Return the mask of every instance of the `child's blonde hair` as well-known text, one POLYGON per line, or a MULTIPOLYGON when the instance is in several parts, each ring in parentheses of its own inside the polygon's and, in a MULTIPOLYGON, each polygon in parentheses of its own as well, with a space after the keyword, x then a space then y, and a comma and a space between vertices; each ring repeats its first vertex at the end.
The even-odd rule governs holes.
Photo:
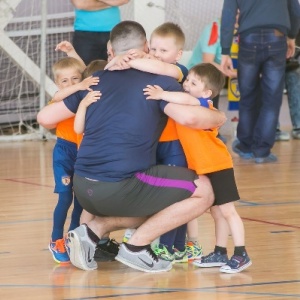
POLYGON ((55 82, 56 81, 58 76, 59 76, 60 72, 68 68, 72 68, 77 69, 80 74, 82 74, 82 63, 76 59, 72 57, 66 57, 57 61, 57 62, 53 64, 52 69, 52 70, 55 82))
POLYGON ((204 84, 205 88, 212 91, 211 99, 218 95, 223 88, 225 83, 225 77, 222 72, 213 65, 210 63, 201 63, 196 65, 189 70, 189 73, 194 73, 204 84))
POLYGON ((83 73, 83 79, 84 79, 90 76, 97 71, 104 70, 105 66, 106 66, 107 62, 106 60, 102 60, 98 59, 100 60, 94 60, 89 63, 83 73))
POLYGON ((150 40, 155 35, 163 37, 170 37, 174 38, 176 44, 180 50, 184 50, 183 49, 185 42, 185 36, 182 30, 179 25, 176 24, 171 22, 166 22, 159 26, 152 32, 150 40))

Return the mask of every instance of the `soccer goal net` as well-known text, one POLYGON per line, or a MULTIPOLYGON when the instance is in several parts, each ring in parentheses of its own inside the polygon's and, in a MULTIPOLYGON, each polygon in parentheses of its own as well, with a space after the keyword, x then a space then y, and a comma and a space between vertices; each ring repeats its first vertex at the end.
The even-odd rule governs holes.
MULTIPOLYGON (((50 1, 42 0, 0 0, 0 141, 39 139, 48 138, 49 133, 38 126, 36 119, 37 113, 51 98, 56 89, 52 80, 51 67, 55 61, 64 57, 64 53, 54 51, 56 44, 63 40, 72 41, 74 14, 74 8, 70 1, 54 0, 50 1), (46 1, 46 15, 42 7, 46 1)), ((204 25, 220 15, 223 0, 191 0, 187 1, 173 0, 132 0, 127 4, 121 7, 122 20, 138 20, 147 29, 148 23, 154 28, 165 21, 171 21, 180 25, 185 33, 186 37, 186 53, 192 50, 204 25), (162 18, 157 18, 159 13, 162 18)))

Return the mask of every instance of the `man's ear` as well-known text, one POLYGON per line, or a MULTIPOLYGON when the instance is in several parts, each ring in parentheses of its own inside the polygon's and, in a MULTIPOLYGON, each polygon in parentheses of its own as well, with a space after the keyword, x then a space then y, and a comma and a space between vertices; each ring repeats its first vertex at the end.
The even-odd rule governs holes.
POLYGON ((115 54, 112 48, 110 46, 107 50, 107 52, 108 56, 112 58, 115 57, 115 54))
POLYGON ((144 47, 143 51, 148 54, 149 52, 149 44, 147 40, 146 40, 143 49, 144 47))

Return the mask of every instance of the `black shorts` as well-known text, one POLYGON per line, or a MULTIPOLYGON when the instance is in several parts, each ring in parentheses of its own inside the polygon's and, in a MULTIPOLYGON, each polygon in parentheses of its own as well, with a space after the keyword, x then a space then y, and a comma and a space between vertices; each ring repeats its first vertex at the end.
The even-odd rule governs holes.
POLYGON ((220 205, 239 200, 240 199, 235 179, 234 175, 234 171, 233 168, 229 168, 231 169, 227 169, 207 174, 205 174, 210 180, 214 192, 215 198, 214 204, 212 205, 220 205))
POLYGON ((112 182, 94 181, 74 174, 74 189, 77 199, 84 209, 94 215, 101 216, 101 215, 112 216, 135 217, 143 217, 152 215, 175 203, 190 197, 194 192, 196 188, 194 180, 198 178, 195 172, 186 168, 160 165, 149 168, 147 171, 137 173, 130 178, 117 182, 112 182))

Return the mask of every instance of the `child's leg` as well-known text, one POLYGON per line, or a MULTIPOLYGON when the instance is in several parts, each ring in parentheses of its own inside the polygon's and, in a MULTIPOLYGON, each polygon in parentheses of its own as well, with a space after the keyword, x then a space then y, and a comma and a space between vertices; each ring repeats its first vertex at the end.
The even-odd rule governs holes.
POLYGON ((65 245, 63 237, 65 221, 66 221, 68 211, 71 205, 73 197, 72 191, 66 191, 68 192, 58 193, 59 196, 57 204, 54 210, 53 217, 53 227, 51 236, 51 240, 49 244, 49 250, 51 251, 53 258, 55 262, 63 264, 65 263, 69 263, 70 260, 65 248, 65 245))
POLYGON ((74 201, 73 205, 74 205, 71 217, 71 223, 70 221, 69 231, 74 229, 77 228, 80 224, 80 219, 82 212, 82 208, 77 199, 75 195, 74 196, 74 201))
POLYGON ((184 224, 177 228, 177 230, 176 235, 174 241, 174 257, 175 263, 184 263, 188 262, 188 258, 186 246, 186 240, 187 228, 187 224, 184 224))
POLYGON ((173 248, 174 242, 177 232, 177 228, 174 229, 164 234, 160 237, 160 244, 165 246, 169 252, 169 253, 173 254, 174 252, 173 248))
POLYGON ((230 203, 223 204, 219 206, 222 213, 224 217, 227 221, 231 232, 235 248, 234 249, 234 254, 231 258, 227 263, 227 264, 221 267, 219 271, 226 273, 235 273, 240 272, 250 266, 252 263, 246 251, 245 246, 245 237, 244 226, 242 220, 237 212, 235 208, 234 202, 228 202, 230 203))
POLYGON ((174 241, 174 248, 175 248, 181 252, 185 251, 186 238, 187 230, 187 224, 184 224, 177 228, 177 230, 176 235, 174 241))
POLYGON ((210 211, 215 223, 215 228, 216 244, 213 252, 212 252, 207 255, 202 257, 201 260, 194 261, 194 265, 201 267, 220 267, 226 264, 228 260, 227 252, 226 248, 229 234, 229 228, 227 222, 222 213, 218 205, 216 205, 211 207, 210 211))
POLYGON ((229 227, 227 221, 223 215, 221 210, 219 206, 216 205, 211 207, 210 211, 212 216, 214 220, 215 226, 216 246, 218 246, 226 249, 229 235, 230 233, 229 227))
POLYGON ((235 247, 245 246, 245 237, 244 226, 242 221, 240 217, 235 208, 234 202, 228 202, 230 203, 223 204, 219 206, 220 211, 224 217, 224 219, 227 222, 230 229, 232 235, 233 241, 235 247))
POLYGON ((52 241, 55 241, 63 238, 64 227, 67 216, 68 211, 71 205, 73 199, 73 195, 72 191, 67 191, 69 192, 58 193, 59 196, 57 204, 54 210, 53 217, 53 225, 52 236, 51 234, 52 241))
POLYGON ((191 220, 193 221, 188 222, 187 227, 187 242, 197 242, 198 240, 198 233, 199 235, 198 227, 198 223, 197 219, 191 220))
POLYGON ((198 223, 197 219, 195 219, 187 223, 187 241, 186 245, 188 260, 191 261, 196 259, 200 259, 202 257, 203 251, 202 247, 198 242, 198 236, 199 232, 198 227, 198 223))

